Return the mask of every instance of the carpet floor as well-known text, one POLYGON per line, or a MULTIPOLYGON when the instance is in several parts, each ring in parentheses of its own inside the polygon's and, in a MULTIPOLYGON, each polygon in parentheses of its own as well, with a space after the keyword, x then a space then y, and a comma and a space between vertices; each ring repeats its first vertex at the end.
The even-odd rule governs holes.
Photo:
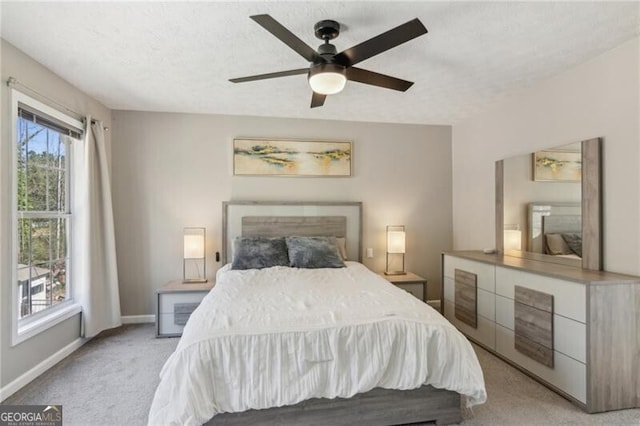
MULTIPOLYGON (((156 387, 159 381, 158 374, 166 360, 176 347, 178 339, 155 339, 155 327, 150 324, 128 325, 102 333, 6 400, 2 404, 63 404, 64 426, 91 426, 106 425, 113 426, 146 425, 149 410, 156 387)), ((474 346, 484 373, 488 397, 487 403, 464 411, 464 425, 640 425, 640 409, 626 410, 590 415, 583 412, 566 400, 479 347, 474 346)))

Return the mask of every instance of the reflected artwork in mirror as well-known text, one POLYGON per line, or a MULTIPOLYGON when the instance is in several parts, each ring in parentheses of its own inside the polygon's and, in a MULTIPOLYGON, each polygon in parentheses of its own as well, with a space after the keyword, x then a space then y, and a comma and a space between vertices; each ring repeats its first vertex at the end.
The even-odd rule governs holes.
POLYGON ((532 259, 597 270, 601 270, 601 205, 600 182, 600 138, 546 149, 532 153, 501 160, 496 163, 496 248, 506 255, 532 259))

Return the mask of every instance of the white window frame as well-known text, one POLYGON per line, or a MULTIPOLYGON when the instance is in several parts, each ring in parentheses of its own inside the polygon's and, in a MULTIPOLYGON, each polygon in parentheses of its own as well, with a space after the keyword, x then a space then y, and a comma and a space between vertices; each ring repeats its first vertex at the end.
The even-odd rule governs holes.
MULTIPOLYGON (((68 299, 43 311, 31 315, 23 319, 19 319, 18 296, 18 278, 17 274, 18 256, 18 211, 17 200, 18 188, 16 174, 18 162, 18 155, 17 144, 18 130, 17 126, 19 105, 23 104, 79 130, 84 128, 83 123, 13 88, 11 92, 12 165, 10 176, 12 191, 12 234, 11 245, 12 249, 11 310, 11 323, 12 333, 11 346, 14 346, 82 312, 81 306, 73 300, 74 287, 72 249, 71 244, 73 232, 73 216, 69 219, 70 223, 67 233, 69 243, 67 249, 69 260, 67 273, 69 277, 70 288, 67 293, 68 299)), ((73 197, 73 168, 70 166, 69 187, 68 198, 70 203, 73 197)), ((73 148, 67 152, 67 160, 69 165, 73 165, 73 148)))

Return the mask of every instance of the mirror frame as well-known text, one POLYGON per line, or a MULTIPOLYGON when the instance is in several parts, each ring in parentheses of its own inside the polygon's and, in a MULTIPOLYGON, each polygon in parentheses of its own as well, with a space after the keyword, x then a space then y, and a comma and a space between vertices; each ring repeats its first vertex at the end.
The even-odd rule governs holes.
MULTIPOLYGON (((582 269, 595 270, 602 270, 602 168, 601 163, 602 137, 581 141, 582 174, 581 187, 582 239, 582 269)), ((498 160, 495 164, 495 240, 496 249, 501 255, 505 255, 504 250, 504 160, 498 160)), ((554 257, 547 255, 520 251, 521 257, 545 261, 549 261, 554 257)))

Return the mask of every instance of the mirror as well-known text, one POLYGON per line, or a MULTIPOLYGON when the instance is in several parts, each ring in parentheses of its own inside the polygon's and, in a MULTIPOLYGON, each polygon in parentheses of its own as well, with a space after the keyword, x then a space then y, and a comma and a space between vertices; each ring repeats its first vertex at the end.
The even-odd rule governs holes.
POLYGON ((598 138, 550 148, 496 162, 496 249, 508 256, 513 256, 597 270, 601 270, 601 202, 600 183, 601 179, 600 154, 601 139, 598 138))

